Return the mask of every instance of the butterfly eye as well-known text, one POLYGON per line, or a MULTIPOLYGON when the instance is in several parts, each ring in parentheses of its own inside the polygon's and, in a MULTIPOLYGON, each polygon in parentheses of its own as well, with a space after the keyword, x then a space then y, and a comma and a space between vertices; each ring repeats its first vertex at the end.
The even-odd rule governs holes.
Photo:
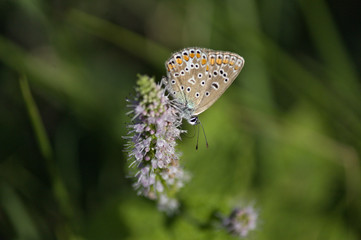
POLYGON ((219 73, 216 71, 213 72, 214 76, 215 76, 219 73))
POLYGON ((184 71, 189 72, 189 68, 188 67, 184 69, 186 70, 184 71))
POLYGON ((195 96, 197 99, 200 95, 198 92, 196 92, 195 96))
POLYGON ((201 84, 203 87, 205 85, 205 81, 202 81, 201 84))
POLYGON ((182 75, 185 75, 185 72, 183 70, 179 73, 182 75))
POLYGON ((224 82, 227 83, 229 79, 227 77, 226 79, 225 77, 224 82))
POLYGON ((170 82, 174 85, 176 82, 177 81, 173 80, 170 82))
POLYGON ((199 68, 199 64, 195 64, 195 68, 198 69, 199 68))
POLYGON ((187 92, 190 92, 191 90, 191 88, 189 86, 187 89, 187 92))
POLYGON ((219 71, 221 75, 224 73, 222 68, 221 70, 220 68, 220 71, 219 71))
POLYGON ((191 116, 191 118, 187 121, 192 125, 196 125, 198 122, 198 117, 196 116, 191 116))
POLYGON ((181 90, 184 90, 184 86, 181 86, 181 90))
POLYGON ((202 73, 199 73, 198 76, 198 78, 201 78, 202 77, 202 73))
POLYGON ((205 96, 207 97, 211 94, 208 92, 209 91, 205 92, 205 96))

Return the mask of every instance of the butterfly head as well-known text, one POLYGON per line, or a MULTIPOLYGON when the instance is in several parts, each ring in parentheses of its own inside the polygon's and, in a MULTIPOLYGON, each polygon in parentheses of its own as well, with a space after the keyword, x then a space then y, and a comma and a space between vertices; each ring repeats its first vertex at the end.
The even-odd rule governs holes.
POLYGON ((183 106, 179 107, 181 113, 181 117, 187 120, 189 124, 193 125, 197 125, 200 122, 197 115, 194 115, 194 109, 192 107, 185 105, 187 106, 183 106))

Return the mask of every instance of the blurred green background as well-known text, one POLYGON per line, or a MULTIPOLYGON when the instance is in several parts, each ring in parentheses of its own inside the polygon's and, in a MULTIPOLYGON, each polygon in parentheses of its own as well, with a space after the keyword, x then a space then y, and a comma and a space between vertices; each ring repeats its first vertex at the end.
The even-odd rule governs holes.
POLYGON ((213 211, 229 214, 233 207, 254 203, 260 214, 257 230, 249 239, 361 239, 361 191, 360 168, 361 140, 361 96, 360 91, 361 43, 361 1, 311 0, 257 0, 198 1, 140 0, 69 1, 51 0, 0 0, 0 239, 234 239, 222 231, 204 227, 213 211), (209 149, 205 148, 202 137, 199 150, 195 152, 194 128, 184 125, 189 130, 178 148, 183 152, 182 163, 194 178, 181 190, 182 213, 172 219, 157 211, 154 202, 138 197, 131 187, 131 179, 127 178, 127 165, 122 136, 126 135, 127 111, 125 99, 133 93, 137 73, 155 76, 159 81, 165 73, 164 62, 172 52, 191 46, 195 46, 236 52, 245 58, 246 64, 238 78, 222 97, 200 117, 207 133, 209 149))

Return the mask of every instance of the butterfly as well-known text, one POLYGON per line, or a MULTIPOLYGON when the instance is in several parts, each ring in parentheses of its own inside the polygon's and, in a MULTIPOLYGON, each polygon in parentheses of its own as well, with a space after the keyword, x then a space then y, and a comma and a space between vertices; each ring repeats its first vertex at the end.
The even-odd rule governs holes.
POLYGON ((193 48, 186 48, 173 54, 165 63, 167 71, 167 77, 163 78, 166 88, 175 101, 176 106, 179 108, 182 118, 186 119, 190 125, 195 125, 199 123, 198 115, 206 110, 219 99, 219 98, 233 82, 243 68, 245 62, 242 57, 235 53, 224 51, 219 51, 208 49, 195 47, 193 48))

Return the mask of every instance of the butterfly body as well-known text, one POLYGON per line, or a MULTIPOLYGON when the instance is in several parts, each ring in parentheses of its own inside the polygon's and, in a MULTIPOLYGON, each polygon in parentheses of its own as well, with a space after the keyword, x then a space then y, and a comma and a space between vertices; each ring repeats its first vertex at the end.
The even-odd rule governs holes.
POLYGON ((183 117, 192 125, 198 124, 198 115, 207 109, 221 96, 237 77, 244 65, 244 59, 237 54, 231 52, 210 50, 212 49, 198 48, 186 48, 173 54, 165 63, 167 71, 167 77, 165 81, 167 89, 174 99, 183 117))

